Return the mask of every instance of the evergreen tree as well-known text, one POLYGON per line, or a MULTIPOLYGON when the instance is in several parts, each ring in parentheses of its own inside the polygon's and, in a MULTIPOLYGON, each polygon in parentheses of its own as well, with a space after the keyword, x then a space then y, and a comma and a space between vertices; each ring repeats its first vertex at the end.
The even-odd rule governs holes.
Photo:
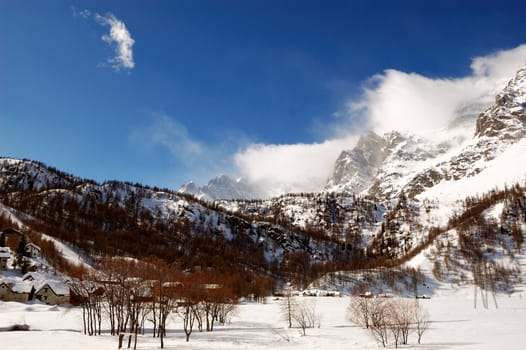
POLYGON ((26 235, 22 235, 21 239, 19 241, 18 247, 16 251, 18 257, 19 254, 21 257, 26 255, 25 250, 25 248, 28 243, 27 237, 26 235))
POLYGON ((18 268, 22 269, 25 274, 27 266, 26 267, 24 261, 24 257, 26 256, 25 247, 27 245, 28 241, 26 235, 22 235, 22 236, 19 241, 18 247, 16 251, 16 255, 15 260, 13 264, 13 268, 18 268))

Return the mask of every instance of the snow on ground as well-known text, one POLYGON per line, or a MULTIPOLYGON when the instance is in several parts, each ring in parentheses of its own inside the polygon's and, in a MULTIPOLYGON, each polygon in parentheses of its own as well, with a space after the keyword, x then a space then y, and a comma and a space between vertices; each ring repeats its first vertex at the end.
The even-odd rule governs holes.
POLYGON ((41 233, 42 238, 53 242, 56 248, 66 260, 75 265, 79 266, 83 266, 88 269, 91 269, 91 265, 88 262, 88 258, 79 254, 79 253, 69 246, 61 241, 51 236, 41 233))
POLYGON ((498 157, 491 161, 486 163, 486 168, 475 176, 465 177, 459 180, 444 181, 429 189, 416 197, 420 199, 424 199, 445 198, 452 201, 462 200, 469 196, 474 196, 484 194, 497 187, 498 184, 501 189, 505 185, 511 186, 516 183, 524 181, 525 175, 523 164, 526 164, 526 139, 523 139, 518 142, 510 146, 498 157))
MULTIPOLYGON (((526 139, 523 139, 518 142, 510 146, 501 154, 495 159, 486 163, 486 168, 476 175, 469 177, 464 177, 459 180, 455 180, 443 181, 415 197, 419 200, 440 204, 432 208, 426 219, 430 223, 438 224, 440 226, 445 225, 448 221, 457 211, 461 210, 461 201, 470 196, 474 196, 481 195, 495 189, 502 189, 506 186, 511 186, 517 183, 523 183, 526 179, 526 174, 522 165, 526 163, 526 139)), ((499 206, 496 206, 494 214, 498 214, 499 206)))
POLYGON ((500 220, 499 219, 502 214, 504 206, 504 204, 505 203, 502 202, 498 203, 493 206, 485 211, 485 215, 486 219, 500 220))
POLYGON ((2 203, 0 203, 0 214, 4 215, 11 221, 15 224, 20 227, 26 227, 23 223, 18 217, 16 211, 12 208, 7 206, 2 203))
MULTIPOLYGON (((301 336, 299 329, 285 329, 285 324, 280 318, 279 302, 269 299, 267 304, 244 303, 240 306, 230 325, 217 327, 212 333, 194 331, 189 342, 185 342, 180 319, 173 319, 165 345, 166 349, 318 349, 322 348, 339 349, 376 349, 380 347, 367 331, 351 324, 346 317, 348 297, 337 298, 324 297, 312 298, 299 296, 298 301, 316 301, 316 307, 321 319, 321 327, 307 330, 307 336, 301 336)), ((473 287, 452 288, 448 285, 440 285, 432 299, 420 301, 431 315, 430 329, 425 333, 421 345, 417 345, 415 335, 410 336, 410 344, 402 348, 421 349, 460 349, 467 350, 498 349, 523 349, 526 339, 524 320, 526 316, 526 290, 524 286, 514 294, 497 296, 498 309, 493 303, 491 296, 488 310, 482 307, 479 294, 479 305, 475 310, 473 287)), ((84 350, 117 349, 117 338, 106 334, 99 337, 89 337, 82 334, 81 310, 77 308, 54 307, 36 303, 0 302, 0 343, 3 349, 17 350, 37 348, 44 350, 54 350, 62 348, 84 350), (28 332, 6 332, 6 328, 17 323, 28 323, 32 330, 28 332)), ((147 335, 138 337, 138 349, 159 349, 159 340, 147 335)))

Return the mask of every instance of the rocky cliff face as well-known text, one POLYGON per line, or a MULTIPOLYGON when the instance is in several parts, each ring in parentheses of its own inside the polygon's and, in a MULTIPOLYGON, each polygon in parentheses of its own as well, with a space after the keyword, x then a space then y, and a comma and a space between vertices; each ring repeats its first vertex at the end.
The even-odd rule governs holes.
POLYGON ((330 192, 346 192, 371 195, 383 200, 398 195, 406 182, 422 165, 447 151, 449 147, 447 144, 436 144, 413 135, 405 135, 394 131, 380 136, 370 133, 361 138, 354 149, 342 153, 336 162, 333 174, 329 180, 326 190, 330 192))
POLYGON ((476 125, 476 136, 480 138, 485 137, 497 138, 506 142, 512 142, 524 137, 526 134, 526 66, 518 71, 516 75, 500 93, 498 93, 495 99, 495 103, 478 117, 476 125))
POLYGON ((351 150, 342 152, 336 161, 332 175, 328 182, 326 189, 330 191, 339 192, 344 192, 359 193, 366 189, 373 178, 377 175, 379 168, 384 161, 388 153, 387 140, 372 132, 370 132, 360 138, 356 146, 351 150))

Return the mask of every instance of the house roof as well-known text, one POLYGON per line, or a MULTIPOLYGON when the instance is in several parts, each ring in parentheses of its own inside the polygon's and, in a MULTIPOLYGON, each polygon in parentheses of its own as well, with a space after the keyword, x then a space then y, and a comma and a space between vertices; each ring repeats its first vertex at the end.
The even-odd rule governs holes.
POLYGON ((35 283, 35 289, 37 290, 37 294, 40 294, 40 291, 47 286, 58 296, 65 295, 69 295, 70 291, 68 286, 61 282, 55 281, 45 280, 43 281, 38 282, 40 283, 35 283))
POLYGON ((33 285, 34 284, 21 281, 19 278, 9 277, 0 280, 0 285, 5 285, 9 287, 12 292, 17 293, 30 293, 33 286, 33 285))
POLYGON ((31 247, 34 248, 35 248, 40 251, 42 249, 39 246, 31 242, 29 243, 27 243, 24 248, 26 250, 31 247))
POLYGON ((11 287, 12 292, 17 293, 30 293, 33 287, 34 286, 30 283, 23 282, 19 282, 15 284, 14 284, 12 288, 11 287))
POLYGON ((43 280, 45 279, 44 275, 38 272, 28 272, 22 276, 22 280, 25 280, 23 281, 30 279, 37 281, 43 280))

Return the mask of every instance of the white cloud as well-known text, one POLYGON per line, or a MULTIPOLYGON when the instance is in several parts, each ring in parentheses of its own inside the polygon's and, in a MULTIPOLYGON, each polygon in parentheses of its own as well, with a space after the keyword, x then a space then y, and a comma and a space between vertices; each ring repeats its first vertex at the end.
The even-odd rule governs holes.
POLYGON ((116 18, 112 13, 109 13, 104 16, 97 14, 94 16, 96 21, 103 26, 109 26, 110 30, 108 34, 104 34, 101 39, 107 43, 107 44, 115 48, 115 52, 116 56, 108 60, 108 64, 117 71, 124 69, 132 69, 135 65, 133 58, 133 50, 132 48, 135 42, 123 21, 116 18))
POLYGON ((497 52, 487 56, 473 58, 471 66, 472 72, 469 76, 457 78, 430 78, 419 74, 402 72, 390 69, 373 77, 366 83, 361 98, 349 101, 346 105, 346 117, 339 117, 332 137, 323 143, 283 145, 252 144, 234 155, 236 171, 248 181, 260 185, 270 196, 285 191, 297 192, 304 191, 313 191, 322 189, 340 152, 353 147, 358 135, 368 129, 380 134, 394 130, 419 134, 425 136, 448 135, 437 131, 446 129, 450 123, 460 117, 468 117, 473 118, 494 100, 494 94, 524 65, 526 57, 526 44, 513 49, 497 52))
POLYGON ((164 114, 156 114, 152 123, 145 131, 149 142, 163 146, 171 153, 171 155, 187 163, 191 161, 194 157, 199 156, 204 152, 204 145, 201 143, 195 140, 190 136, 186 127, 174 119, 164 114))
POLYGON ((507 80, 514 74, 516 70, 525 65, 526 61, 526 43, 513 49, 499 51, 489 55, 473 59, 471 66, 475 76, 479 76, 499 77, 507 80))
POLYGON ((277 195, 284 192, 310 192, 322 189, 331 171, 337 156, 341 150, 349 148, 355 143, 354 136, 350 136, 345 138, 330 140, 320 143, 309 144, 275 145, 253 144, 235 155, 234 160, 239 173, 248 181, 258 187, 261 192, 270 195, 277 195))
POLYGON ((454 79, 430 78, 414 73, 407 73, 394 70, 387 70, 383 73, 375 76, 369 82, 369 86, 365 88, 362 98, 356 101, 349 101, 348 108, 350 117, 363 113, 362 118, 368 121, 369 128, 379 133, 383 133, 395 130, 427 135, 441 129, 445 129, 452 121, 472 106, 471 110, 482 112, 483 107, 491 104, 497 91, 503 88, 507 82, 524 63, 526 56, 526 44, 513 49, 499 52, 487 56, 474 58, 471 65, 472 74, 468 76, 454 79))

